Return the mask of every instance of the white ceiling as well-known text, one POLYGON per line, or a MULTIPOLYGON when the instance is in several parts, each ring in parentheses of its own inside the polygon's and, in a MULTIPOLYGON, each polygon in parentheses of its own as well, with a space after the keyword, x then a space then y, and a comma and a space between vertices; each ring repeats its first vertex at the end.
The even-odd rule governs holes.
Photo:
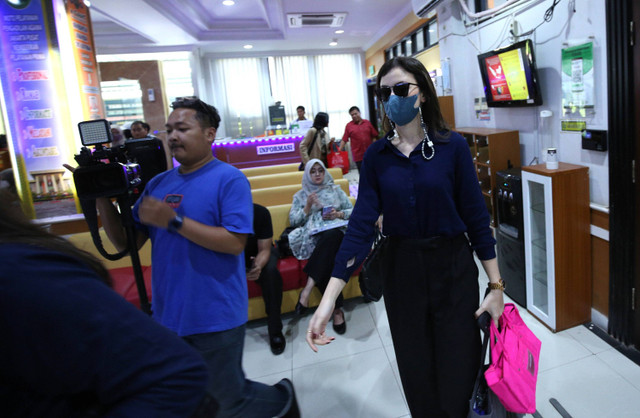
POLYGON ((97 54, 111 54, 184 51, 200 48, 203 52, 228 55, 284 52, 366 50, 412 11, 411 0, 235 0, 235 6, 223 6, 221 0, 91 0, 91 13, 97 54), (290 28, 286 16, 291 13, 347 13, 342 27, 314 27, 290 28), (328 46, 333 38, 337 39, 338 45, 334 47, 328 46), (246 44, 253 44, 253 49, 247 50, 242 47, 246 44), (344 34, 334 34, 335 29, 344 29, 344 34))

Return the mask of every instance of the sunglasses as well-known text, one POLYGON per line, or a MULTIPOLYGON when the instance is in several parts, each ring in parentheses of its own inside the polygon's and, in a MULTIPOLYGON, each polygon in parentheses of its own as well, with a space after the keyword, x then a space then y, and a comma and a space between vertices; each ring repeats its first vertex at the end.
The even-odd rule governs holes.
POLYGON ((387 86, 381 87, 376 89, 376 93, 379 99, 384 102, 388 101, 390 97, 392 91, 396 96, 403 97, 407 97, 411 86, 419 86, 414 83, 399 83, 391 87, 387 86))

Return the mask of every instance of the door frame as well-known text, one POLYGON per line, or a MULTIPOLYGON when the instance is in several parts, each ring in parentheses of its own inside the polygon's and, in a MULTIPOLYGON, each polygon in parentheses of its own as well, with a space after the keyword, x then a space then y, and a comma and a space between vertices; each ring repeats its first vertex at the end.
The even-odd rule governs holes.
POLYGON ((634 309, 633 301, 634 289, 640 289, 637 285, 640 268, 640 257, 636 257, 637 250, 640 246, 640 224, 636 219, 636 208, 640 208, 640 166, 637 154, 640 147, 636 145, 640 136, 640 124, 634 123, 640 116, 639 110, 635 105, 637 92, 640 81, 634 74, 640 74, 640 52, 631 32, 631 24, 640 7, 634 0, 606 1, 607 65, 609 108, 608 113, 609 147, 610 229, 609 249, 610 253, 610 283, 608 333, 626 345, 633 345, 640 348, 638 309, 634 309))

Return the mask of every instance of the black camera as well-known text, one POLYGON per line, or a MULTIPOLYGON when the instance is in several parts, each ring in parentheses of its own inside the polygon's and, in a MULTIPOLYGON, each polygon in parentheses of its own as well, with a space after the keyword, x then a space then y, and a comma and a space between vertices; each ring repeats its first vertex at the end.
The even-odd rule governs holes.
POLYGON ((82 122, 78 125, 83 146, 79 154, 73 156, 79 165, 75 170, 73 175, 77 193, 80 198, 94 199, 100 197, 112 197, 131 194, 139 194, 138 188, 142 182, 139 164, 131 162, 128 157, 125 146, 104 149, 103 144, 111 143, 112 139, 109 121, 102 119, 82 122), (90 150, 87 146, 95 146, 94 151, 90 150))
POLYGON ((111 143, 112 139, 109 122, 103 119, 97 120, 81 122, 78 125, 83 146, 79 154, 75 155, 75 159, 80 166, 74 171, 74 177, 77 193, 80 198, 94 199, 100 197, 112 197, 129 195, 134 203, 149 180, 157 174, 167 170, 167 163, 163 143, 159 138, 151 137, 128 141, 123 145, 106 149, 103 144, 111 143), (86 146, 94 146, 93 152, 86 146))

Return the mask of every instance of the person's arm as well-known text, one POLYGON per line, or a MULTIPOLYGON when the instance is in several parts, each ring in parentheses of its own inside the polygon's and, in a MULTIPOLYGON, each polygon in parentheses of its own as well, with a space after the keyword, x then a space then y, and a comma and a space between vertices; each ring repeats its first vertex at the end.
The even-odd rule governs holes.
POLYGON ((270 257, 272 245, 272 238, 265 239, 257 239, 258 253, 254 259, 252 268, 247 273, 247 279, 253 281, 258 279, 264 266, 268 263, 270 257))
POLYGON ((314 128, 310 128, 307 132, 304 139, 300 142, 299 148, 302 162, 306 164, 310 159, 309 152, 308 148, 312 139, 315 134, 316 130, 314 128))
MULTIPOLYGON (((118 251, 123 251, 128 245, 125 229, 122 225, 122 219, 116 208, 109 198, 103 197, 96 199, 96 207, 99 212, 102 225, 109 239, 118 251)), ((136 236, 137 248, 140 249, 144 244, 148 238, 148 237, 143 231, 136 229, 136 236)))
POLYGON ((328 322, 334 310, 336 300, 347 283, 343 280, 335 277, 331 277, 319 305, 309 323, 306 335, 307 342, 314 352, 318 351, 317 345, 324 345, 328 344, 336 338, 330 337, 325 334, 328 322))
POLYGON ((308 218, 311 209, 309 201, 310 197, 305 198, 301 192, 297 192, 294 196, 292 204, 289 215, 289 220, 290 226, 295 227, 301 226, 305 223, 308 218))
POLYGON ((338 217, 342 219, 349 219, 351 214, 353 210, 353 206, 351 201, 343 190, 337 185, 337 191, 340 201, 340 205, 338 209, 339 215, 338 217))
POLYGON ((349 124, 347 124, 345 128, 345 131, 342 138, 339 149, 340 151, 344 151, 346 148, 347 142, 349 139, 350 134, 349 129, 349 124))
MULTIPOLYGON (((211 226, 207 225, 183 215, 183 225, 176 232, 188 240, 205 248, 218 252, 238 255, 242 253, 246 244, 247 234, 236 233, 229 231, 223 227, 211 226)), ((170 222, 175 218, 177 214, 174 209, 167 204, 150 196, 145 196, 139 206, 139 214, 140 220, 143 224, 150 225, 161 228, 167 228, 170 222)))
MULTIPOLYGON (((496 289, 492 289, 483 300, 479 308, 475 313, 476 318, 480 316, 485 311, 489 312, 492 318, 496 324, 504 309, 503 290, 496 289)), ((493 258, 488 260, 481 260, 482 265, 489 279, 489 283, 498 284, 501 278, 497 261, 497 258, 493 258)))

